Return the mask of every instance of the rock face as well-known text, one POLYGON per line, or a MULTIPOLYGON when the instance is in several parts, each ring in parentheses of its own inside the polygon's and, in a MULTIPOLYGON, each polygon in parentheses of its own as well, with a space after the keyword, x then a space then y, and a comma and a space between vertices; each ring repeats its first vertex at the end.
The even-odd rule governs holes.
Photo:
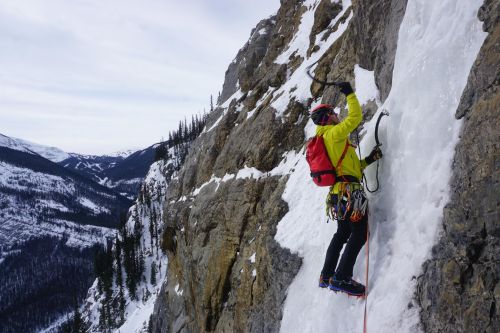
POLYGON ((270 178, 263 181, 234 180, 220 184, 218 189, 214 192, 215 183, 204 187, 199 194, 198 199, 170 207, 167 219, 174 222, 182 229, 175 232, 176 246, 169 262, 169 283, 164 286, 162 297, 164 302, 157 303, 157 307, 164 307, 164 316, 160 317, 156 331, 202 332, 207 331, 250 332, 276 331, 280 316, 280 306, 284 300, 284 292, 300 265, 300 260, 278 246, 273 238, 277 223, 286 211, 286 206, 280 198, 286 180, 270 178))
MULTIPOLYGON (((339 3, 326 0, 317 1, 306 55, 293 51, 285 63, 276 59, 292 43, 301 23, 302 16, 308 9, 301 0, 281 0, 281 7, 276 15, 260 22, 227 70, 218 108, 210 115, 205 132, 195 141, 182 169, 169 186, 164 214, 163 246, 169 257, 168 278, 158 298, 151 321, 153 332, 275 332, 279 330, 287 288, 300 268, 301 258, 280 247, 274 239, 277 224, 289 208, 282 198, 287 178, 273 172, 283 159, 285 152, 302 150, 308 110, 313 100, 290 99, 284 111, 278 114, 272 105, 280 96, 275 94, 304 60, 304 56, 312 56, 322 48, 318 46, 350 19, 347 28, 319 59, 313 74, 320 79, 354 81, 354 64, 374 72, 381 101, 386 99, 391 88, 398 33, 408 0, 353 0, 351 8, 343 8, 339 3)), ((474 332, 479 320, 483 325, 478 331, 498 331, 497 301, 500 293, 498 255, 498 163, 495 156, 498 146, 498 59, 498 1, 486 1, 480 14, 490 35, 479 55, 462 98, 456 117, 466 117, 462 141, 457 149, 452 200, 446 209, 444 222, 445 232, 430 261, 426 263, 416 296, 421 303, 423 328, 431 332, 474 332)), ((343 97, 334 89, 307 81, 314 101, 344 105, 343 97)), ((364 106, 365 112, 371 113, 377 108, 373 100, 364 106)))
POLYGON ((391 0, 387 1, 360 1, 353 7, 355 15, 360 18, 355 21, 355 26, 350 37, 352 38, 357 49, 357 56, 356 60, 359 65, 366 69, 375 71, 375 77, 377 86, 380 92, 380 97, 382 101, 386 99, 391 89, 392 78, 392 74, 394 66, 394 59, 397 47, 397 42, 399 27, 402 21, 406 8, 407 0, 391 0))
POLYGON ((259 179, 234 177, 241 169, 254 168, 266 174, 281 162, 283 153, 303 147, 306 105, 292 100, 283 117, 278 118, 268 99, 257 103, 268 89, 285 83, 287 66, 272 62, 288 43, 299 23, 301 8, 300 2, 290 1, 283 5, 276 16, 260 22, 252 32, 250 39, 229 67, 219 103, 226 102, 228 106, 215 109, 207 123, 207 131, 195 142, 177 179, 170 184, 165 213, 166 232, 163 243, 169 257, 168 278, 156 303, 152 321, 152 332, 278 332, 287 288, 300 267, 301 261, 299 257, 280 247, 274 239, 277 224, 288 210, 287 205, 281 198, 287 177, 262 175, 259 179), (228 100, 238 89, 245 94, 239 99, 228 100), (233 175, 233 179, 219 183, 227 174, 233 175))
MULTIPOLYGON (((217 109, 211 114, 207 124, 207 130, 194 144, 179 175, 169 186, 165 210, 165 229, 163 245, 169 256, 168 277, 156 304, 152 319, 152 332, 278 332, 286 291, 301 265, 300 258, 279 246, 274 239, 277 224, 288 210, 287 205, 281 198, 288 177, 267 175, 282 161, 284 152, 301 149, 304 143, 304 127, 307 121, 307 110, 311 102, 291 100, 281 118, 271 106, 274 96, 262 99, 265 93, 284 84, 289 73, 294 71, 304 59, 292 53, 288 63, 278 65, 274 61, 287 47, 300 24, 302 14, 306 11, 302 1, 284 1, 276 16, 261 21, 252 32, 249 40, 229 66, 217 109), (251 178, 234 177, 238 171, 253 168, 265 174, 251 178), (242 95, 233 95, 239 90, 242 95)), ((404 13, 406 1, 394 1, 371 7, 368 17, 359 15, 359 10, 348 8, 338 22, 345 22, 354 10, 354 17, 344 37, 326 52, 315 74, 331 77, 342 75, 349 79, 353 79, 353 68, 358 58, 371 57, 364 61, 368 69, 380 68, 381 72, 392 70, 394 51, 389 52, 383 46, 395 44, 398 28, 404 13), (369 28, 378 31, 371 43, 357 49, 352 46, 357 34, 370 34, 369 28), (388 22, 381 19, 388 8, 398 8, 388 22), (376 26, 360 23, 360 19, 367 19, 376 26), (330 65, 333 58, 339 66, 330 65)), ((330 22, 339 15, 342 9, 341 5, 330 1, 321 1, 314 17, 314 26, 309 37, 311 54, 317 51, 315 45, 321 32, 328 35, 336 31, 339 24, 330 27, 330 22)), ((335 92, 312 85, 315 98, 330 100, 335 92)), ((368 7, 371 1, 361 1, 358 6, 368 7)), ((383 82, 385 89, 390 90, 390 82, 383 82)))
POLYGON ((500 196, 500 167, 498 156, 500 137, 499 133, 500 115, 498 108, 500 104, 500 61, 499 55, 500 26, 499 21, 500 5, 499 1, 487 0, 481 8, 478 15, 480 20, 484 22, 483 28, 488 34, 469 76, 468 82, 455 117, 464 119, 462 138, 456 149, 451 187, 451 200, 444 212, 443 226, 444 230, 440 240, 433 250, 433 258, 424 264, 424 274, 419 277, 417 296, 421 306, 421 319, 426 332, 499 332, 500 272, 499 256, 500 250, 500 218, 499 214, 500 196))
MULTIPOLYGON (((165 229, 163 245, 169 256, 168 278, 155 305, 152 321, 153 332, 278 332, 287 288, 300 268, 301 258, 278 245, 274 239, 277 224, 288 210, 287 205, 281 198, 287 180, 287 176, 269 176, 269 172, 278 166, 285 152, 301 149, 304 143, 304 130, 311 101, 290 100, 287 108, 280 117, 270 104, 279 96, 264 97, 265 93, 283 85, 289 74, 304 60, 293 52, 286 64, 275 64, 276 57, 287 48, 300 24, 302 15, 306 10, 302 1, 282 1, 281 7, 275 16, 260 22, 252 32, 249 40, 229 66, 217 109, 211 114, 207 124, 207 129, 194 144, 177 178, 170 184, 165 211, 165 229), (259 169, 259 178, 235 176, 242 170, 249 171, 259 169), (239 90, 241 95, 233 95, 239 90)), ((344 36, 326 52, 316 71, 317 76, 353 78, 353 68, 358 59, 370 57, 364 61, 368 69, 380 68, 380 72, 392 71, 395 51, 386 45, 394 45, 407 1, 384 2, 384 6, 370 6, 371 1, 358 1, 360 8, 370 7, 369 13, 362 17, 358 9, 348 8, 338 22, 345 22, 350 14, 354 16, 344 36), (352 46, 360 30, 366 35, 376 31, 370 43, 364 43, 362 48, 352 46), (382 19, 390 8, 392 17, 388 22, 382 19), (330 66, 333 58, 339 59, 341 66, 330 66), (369 19, 371 32, 361 19, 369 19)), ((339 25, 330 26, 331 21, 341 15, 342 5, 329 1, 321 1, 314 17, 314 25, 311 31, 309 53, 317 52, 320 33, 324 37, 336 31, 339 25)), ((313 97, 328 101, 335 93, 312 84, 313 97)), ((390 90, 390 82, 383 82, 385 89, 390 90)))

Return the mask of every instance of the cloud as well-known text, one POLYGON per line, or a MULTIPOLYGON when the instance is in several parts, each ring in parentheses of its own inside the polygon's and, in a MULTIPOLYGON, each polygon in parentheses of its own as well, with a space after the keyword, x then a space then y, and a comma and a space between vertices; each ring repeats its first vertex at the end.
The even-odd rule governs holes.
POLYGON ((168 131, 176 128, 179 121, 208 107, 211 94, 216 95, 222 86, 225 70, 250 35, 250 30, 262 19, 278 11, 279 0, 259 0, 253 1, 231 0, 217 0, 177 1, 173 0, 117 1, 82 0, 78 1, 50 0, 42 1, 30 0, 26 1, 0 1, 0 132, 71 151, 87 153, 102 153, 124 148, 146 146, 168 135, 168 131))

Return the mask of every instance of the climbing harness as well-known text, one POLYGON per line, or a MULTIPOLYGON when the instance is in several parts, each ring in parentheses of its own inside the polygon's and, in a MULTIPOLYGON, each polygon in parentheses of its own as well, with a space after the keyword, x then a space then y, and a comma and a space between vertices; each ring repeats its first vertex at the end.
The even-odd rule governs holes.
POLYGON ((349 183, 343 182, 339 184, 338 193, 333 193, 333 187, 331 190, 327 198, 327 213, 328 217, 334 220, 345 220, 348 215, 350 220, 355 223, 360 221, 366 214, 368 206, 368 201, 360 183, 354 182, 349 183))

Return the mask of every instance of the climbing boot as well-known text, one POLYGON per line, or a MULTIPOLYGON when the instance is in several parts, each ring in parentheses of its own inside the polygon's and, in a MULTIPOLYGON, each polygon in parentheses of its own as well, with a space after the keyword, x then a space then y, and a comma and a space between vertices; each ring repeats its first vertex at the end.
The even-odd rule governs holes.
POLYGON ((329 288, 334 291, 338 291, 346 293, 352 296, 356 296, 360 297, 365 295, 365 286, 360 283, 357 282, 352 279, 346 280, 341 280, 337 279, 335 276, 329 280, 329 288))
POLYGON ((321 275, 319 281, 319 287, 322 288, 327 288, 329 286, 329 282, 330 278, 324 277, 322 276, 324 275, 321 275))

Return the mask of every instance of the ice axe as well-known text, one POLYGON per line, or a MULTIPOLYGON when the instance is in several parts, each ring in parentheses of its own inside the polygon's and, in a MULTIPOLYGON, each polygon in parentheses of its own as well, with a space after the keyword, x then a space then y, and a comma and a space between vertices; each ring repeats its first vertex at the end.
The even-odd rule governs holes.
MULTIPOLYGON (((389 116, 389 112, 385 110, 381 110, 383 111, 380 113, 376 122, 375 129, 375 136, 376 146, 373 148, 378 150, 381 145, 382 147, 382 143, 380 143, 378 135, 378 130, 380 122, 383 116, 389 116)), ((379 167, 379 163, 377 160, 376 179, 376 188, 373 190, 369 189, 367 181, 364 172, 363 175, 363 179, 365 186, 366 190, 371 193, 378 191, 379 187, 378 171, 379 167)), ((358 143, 359 141, 359 136, 357 132, 358 138, 358 143)), ((360 154, 361 156, 361 151, 360 154)))
POLYGON ((382 146, 382 145, 379 140, 378 134, 378 130, 381 119, 384 115, 387 116, 389 116, 389 112, 385 110, 383 110, 379 115, 376 123, 375 130, 375 136, 376 146, 378 147, 382 146))
POLYGON ((336 81, 324 81, 316 78, 310 73, 312 66, 314 66, 319 60, 306 67, 306 72, 309 77, 314 81, 323 85, 332 86, 337 86, 342 82, 336 81))

